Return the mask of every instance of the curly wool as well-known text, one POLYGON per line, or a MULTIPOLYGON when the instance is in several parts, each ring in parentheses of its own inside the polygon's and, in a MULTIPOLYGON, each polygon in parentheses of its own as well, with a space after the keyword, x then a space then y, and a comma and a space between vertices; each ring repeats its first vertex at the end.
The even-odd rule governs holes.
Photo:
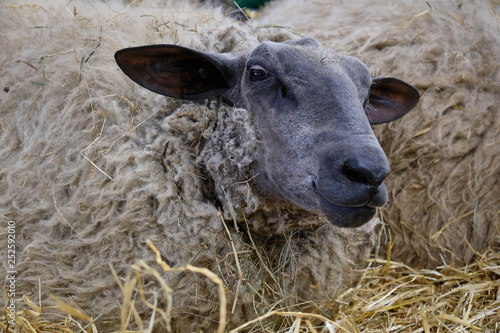
POLYGON ((375 128, 375 132, 390 161, 392 173, 387 179, 390 201, 381 214, 392 237, 392 258, 419 267, 433 267, 437 265, 470 262, 476 253, 481 253, 489 247, 500 250, 500 118, 498 114, 500 102, 500 45, 499 6, 489 2, 464 1, 454 2, 436 0, 427 2, 375 1, 323 1, 307 2, 279 0, 268 5, 262 16, 264 21, 291 26, 302 34, 313 37, 334 50, 358 57, 369 67, 375 76, 396 76, 417 87, 422 93, 421 101, 415 110, 396 122, 375 128))
MULTIPOLYGON (((239 279, 230 240, 234 243, 243 275, 235 309, 229 316, 229 326, 234 327, 272 309, 281 308, 332 311, 331 302, 340 291, 355 282, 373 244, 373 231, 378 219, 356 230, 335 228, 322 217, 261 197, 248 186, 258 138, 248 112, 212 101, 202 104, 184 102, 160 96, 136 86, 118 69, 113 59, 114 52, 123 47, 154 43, 176 43, 210 52, 240 51, 259 41, 255 33, 244 23, 233 22, 220 11, 183 2, 159 3, 144 1, 127 6, 118 2, 89 1, 65 6, 57 1, 46 1, 39 6, 29 3, 5 7, 1 13, 1 34, 5 50, 0 56, 1 80, 4 90, 0 96, 1 122, 0 215, 4 221, 16 221, 17 270, 18 294, 42 299, 45 306, 50 293, 91 315, 100 330, 117 330, 120 324, 122 293, 112 271, 122 280, 140 258, 151 266, 155 265, 154 255, 146 244, 148 239, 157 246, 166 262, 173 267, 191 265, 209 268, 222 276, 231 306, 237 293, 239 279), (220 219, 219 208, 227 221, 220 219)), ((218 326, 218 289, 204 277, 190 273, 172 272, 163 274, 166 283, 173 288, 172 328, 175 332, 213 330, 218 326)), ((152 279, 144 279, 143 284, 150 302, 163 292, 152 279)), ((288 32, 259 30, 258 38, 278 40, 291 38, 288 32)), ((137 300, 136 309, 146 322, 152 310, 137 300)), ((160 319, 155 328, 164 330, 166 323, 160 319)), ((160 296, 158 306, 164 309, 166 300, 160 296)), ((1 229, 0 237, 6 237, 7 229, 1 229)), ((134 321, 126 329, 137 328, 134 321)))

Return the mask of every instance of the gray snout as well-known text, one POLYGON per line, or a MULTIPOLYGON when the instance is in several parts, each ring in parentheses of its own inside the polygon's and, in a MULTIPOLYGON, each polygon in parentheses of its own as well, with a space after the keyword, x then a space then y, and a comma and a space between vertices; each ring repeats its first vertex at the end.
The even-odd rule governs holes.
POLYGON ((370 158, 366 156, 356 156, 347 159, 342 165, 339 172, 344 175, 349 181, 354 182, 361 183, 369 186, 376 187, 380 186, 386 177, 389 175, 390 171, 388 164, 382 163, 378 165, 374 165, 375 162, 370 158))
POLYGON ((373 138, 359 142, 353 141, 332 147, 321 155, 316 179, 313 183, 320 209, 334 225, 345 227, 357 227, 369 221, 375 215, 376 207, 382 207, 387 201, 387 190, 383 182, 390 172, 388 160, 377 141, 373 138))
POLYGON ((334 204, 346 207, 360 207, 364 206, 373 207, 379 207, 384 205, 387 200, 387 191, 383 183, 384 179, 389 175, 390 170, 388 161, 383 151, 378 144, 369 142, 361 145, 356 145, 353 143, 345 145, 323 155, 320 161, 315 185, 318 192, 323 198, 334 204))

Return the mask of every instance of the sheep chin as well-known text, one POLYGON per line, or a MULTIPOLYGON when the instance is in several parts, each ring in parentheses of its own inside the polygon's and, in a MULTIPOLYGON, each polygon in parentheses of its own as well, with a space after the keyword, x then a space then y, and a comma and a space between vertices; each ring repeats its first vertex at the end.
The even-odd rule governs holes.
POLYGON ((347 228, 357 228, 367 223, 375 216, 376 208, 365 205, 356 207, 342 206, 332 203, 320 194, 318 196, 320 209, 320 213, 324 214, 331 223, 335 226, 347 228))

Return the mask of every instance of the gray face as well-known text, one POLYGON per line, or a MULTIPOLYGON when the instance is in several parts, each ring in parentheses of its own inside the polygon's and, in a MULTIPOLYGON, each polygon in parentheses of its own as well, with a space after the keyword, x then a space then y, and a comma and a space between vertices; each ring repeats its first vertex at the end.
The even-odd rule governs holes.
POLYGON ((149 89, 168 96, 195 100, 221 94, 233 104, 242 105, 252 112, 262 143, 257 159, 257 176, 253 185, 266 196, 287 201, 304 209, 323 213, 334 225, 354 227, 368 222, 373 216, 376 208, 386 204, 387 194, 383 181, 390 171, 387 159, 374 135, 370 125, 394 120, 405 114, 415 106, 419 98, 418 92, 408 84, 393 78, 371 78, 366 66, 355 58, 341 55, 324 49, 314 39, 305 38, 283 43, 265 42, 244 55, 210 54, 171 45, 156 45, 120 50, 114 55, 121 69, 135 81, 149 89))
POLYGON ((369 96, 371 78, 366 66, 357 59, 332 52, 326 53, 314 40, 306 39, 296 43, 265 43, 257 47, 248 58, 241 86, 242 100, 247 109, 252 110, 263 142, 256 180, 256 186, 269 196, 274 196, 293 203, 305 209, 321 212, 336 224, 354 226, 361 225, 373 217, 376 207, 382 206, 387 201, 387 191, 382 182, 389 173, 389 163, 374 135, 365 112, 369 96))

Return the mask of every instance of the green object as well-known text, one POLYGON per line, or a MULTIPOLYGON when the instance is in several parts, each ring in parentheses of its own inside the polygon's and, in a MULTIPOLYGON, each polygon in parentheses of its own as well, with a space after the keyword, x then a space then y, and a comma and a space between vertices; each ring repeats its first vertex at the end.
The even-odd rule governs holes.
POLYGON ((242 8, 246 7, 247 8, 257 9, 258 8, 264 5, 265 1, 266 2, 270 0, 236 0, 233 2, 235 2, 242 8))

